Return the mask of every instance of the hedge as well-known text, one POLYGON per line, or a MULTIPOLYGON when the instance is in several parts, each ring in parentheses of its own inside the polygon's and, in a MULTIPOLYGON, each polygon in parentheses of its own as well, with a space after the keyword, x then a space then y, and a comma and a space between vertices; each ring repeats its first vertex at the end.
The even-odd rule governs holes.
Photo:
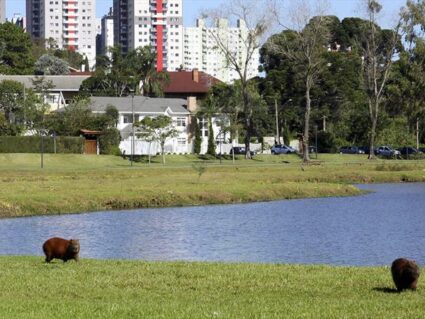
MULTIPOLYGON (((41 150, 41 136, 0 136, 0 153, 39 153, 41 150)), ((56 153, 71 153, 82 154, 84 151, 84 147, 85 139, 82 137, 58 136, 54 137, 48 136, 43 138, 43 151, 46 153, 54 153, 54 145, 56 139, 56 153)))

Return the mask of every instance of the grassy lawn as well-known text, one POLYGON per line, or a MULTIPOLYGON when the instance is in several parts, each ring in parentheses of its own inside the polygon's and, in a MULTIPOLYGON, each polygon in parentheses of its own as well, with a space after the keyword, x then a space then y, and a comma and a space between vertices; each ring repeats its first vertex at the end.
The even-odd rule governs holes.
POLYGON ((187 263, 179 262, 168 263, 156 262, 83 260, 78 264, 72 261, 64 265, 61 260, 51 264, 44 264, 41 257, 0 257, 0 313, 3 318, 147 318, 422 318, 425 307, 425 291, 420 284, 416 292, 395 293, 388 267, 343 267, 260 264, 187 263))
POLYGON ((44 155, 44 168, 40 169, 40 154, 1 154, 0 159, 0 217, 71 213, 89 211, 116 209, 231 203, 312 197, 356 195, 362 193, 351 183, 425 181, 425 161, 368 161, 365 156, 331 154, 319 156, 319 160, 309 165, 301 165, 300 159, 295 155, 284 155, 280 156, 264 155, 256 156, 254 160, 244 160, 242 156, 234 162, 230 159, 224 159, 221 165, 219 159, 200 159, 193 155, 167 156, 167 165, 159 164, 160 159, 155 157, 153 165, 137 162, 131 168, 128 160, 112 156, 59 155, 44 155), (202 167, 205 171, 199 176, 202 167))

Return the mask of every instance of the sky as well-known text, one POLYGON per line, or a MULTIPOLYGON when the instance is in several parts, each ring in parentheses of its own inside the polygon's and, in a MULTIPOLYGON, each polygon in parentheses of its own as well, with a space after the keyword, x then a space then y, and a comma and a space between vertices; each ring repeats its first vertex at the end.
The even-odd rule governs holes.
MULTIPOLYGON (((203 9, 209 9, 218 7, 226 2, 226 0, 183 0, 184 26, 195 26, 195 22, 203 9)), ((330 7, 329 13, 337 16, 340 18, 358 16, 363 17, 363 12, 361 9, 361 0, 328 0, 330 7)), ((395 24, 396 15, 400 8, 405 4, 406 0, 381 0, 384 9, 380 18, 380 24, 384 27, 388 27, 395 24)), ((7 17, 11 18, 15 12, 25 16, 25 0, 6 0, 7 17)), ((101 17, 107 13, 110 6, 112 6, 112 0, 96 0, 97 10, 97 17, 101 17)))

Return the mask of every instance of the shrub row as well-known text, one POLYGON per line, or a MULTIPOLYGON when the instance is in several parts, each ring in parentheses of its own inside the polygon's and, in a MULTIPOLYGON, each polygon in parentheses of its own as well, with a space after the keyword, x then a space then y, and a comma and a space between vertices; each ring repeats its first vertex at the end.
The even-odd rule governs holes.
MULTIPOLYGON (((41 152, 41 136, 0 136, 0 153, 37 153, 41 152)), ((82 154, 84 151, 84 137, 56 136, 56 137, 48 136, 43 138, 43 152, 48 153, 54 153, 56 144, 56 153, 71 153, 82 154)))

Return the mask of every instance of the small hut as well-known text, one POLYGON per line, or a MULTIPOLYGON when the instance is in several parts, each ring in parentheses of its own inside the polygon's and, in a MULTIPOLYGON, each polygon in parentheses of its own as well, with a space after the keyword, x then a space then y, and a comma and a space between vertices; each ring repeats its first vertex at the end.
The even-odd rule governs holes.
POLYGON ((92 154, 99 155, 99 142, 98 140, 100 135, 104 134, 103 133, 102 131, 95 131, 91 130, 81 129, 80 131, 82 136, 85 138, 84 150, 84 154, 92 154))

